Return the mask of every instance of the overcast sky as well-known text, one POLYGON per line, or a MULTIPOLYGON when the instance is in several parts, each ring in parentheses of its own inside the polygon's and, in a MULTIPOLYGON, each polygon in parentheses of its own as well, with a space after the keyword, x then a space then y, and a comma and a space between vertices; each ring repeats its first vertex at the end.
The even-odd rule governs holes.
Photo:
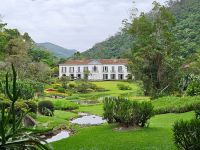
MULTIPOLYGON (((132 0, 0 0, 0 13, 3 17, 2 20, 7 23, 8 23, 8 27, 14 28, 18 28, 22 32, 28 32, 35 42, 51 42, 57 44, 66 48, 75 49, 82 51, 92 47, 95 43, 100 42, 113 35, 118 31, 122 25, 122 20, 129 18, 130 11, 133 6, 132 0)), ((155 0, 135 0, 135 7, 140 11, 148 12, 152 7, 152 2, 155 0)), ((156 0, 163 4, 165 0, 156 0)))

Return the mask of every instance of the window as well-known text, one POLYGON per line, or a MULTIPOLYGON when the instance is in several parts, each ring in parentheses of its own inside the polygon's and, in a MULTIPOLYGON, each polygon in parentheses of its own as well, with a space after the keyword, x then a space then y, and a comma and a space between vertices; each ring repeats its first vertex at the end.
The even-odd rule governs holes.
POLYGON ((69 70, 70 73, 73 73, 74 71, 74 67, 70 67, 69 70))
POLYGON ((95 72, 97 72, 97 67, 95 65, 93 68, 94 73, 95 72))
POLYGON ((61 67, 62 73, 66 73, 66 67, 62 67, 62 69, 61 67))
POLYGON ((74 78, 74 74, 70 74, 70 79, 73 80, 74 78))
POLYGON ((123 80, 124 79, 124 75, 123 74, 119 74, 118 77, 119 80, 123 80))
POLYGON ((77 72, 80 72, 80 67, 78 67, 77 70, 77 72))
POLYGON ((114 74, 109 75, 111 76, 111 80, 115 80, 116 79, 116 75, 114 74))
POLYGON ((108 72, 108 66, 103 66, 103 72, 108 72))
POLYGON ((88 67, 84 67, 84 71, 88 71, 88 67))
POLYGON ((108 74, 103 74, 103 80, 108 80, 108 74))
POLYGON ((77 74, 77 79, 81 79, 81 74, 77 74))
POLYGON ((112 70, 110 71, 115 72, 115 68, 116 67, 112 66, 112 70))
POLYGON ((122 73, 123 71, 122 70, 122 66, 118 66, 118 72, 122 73))

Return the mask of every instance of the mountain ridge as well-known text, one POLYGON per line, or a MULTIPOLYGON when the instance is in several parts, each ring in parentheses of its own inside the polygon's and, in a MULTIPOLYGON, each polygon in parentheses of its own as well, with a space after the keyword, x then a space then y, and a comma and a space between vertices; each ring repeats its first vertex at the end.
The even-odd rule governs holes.
POLYGON ((43 48, 51 53, 52 53, 56 56, 60 58, 68 58, 72 56, 74 56, 72 55, 78 51, 74 49, 68 49, 58 45, 54 44, 50 42, 44 42, 42 43, 36 43, 36 44, 38 47, 43 48))

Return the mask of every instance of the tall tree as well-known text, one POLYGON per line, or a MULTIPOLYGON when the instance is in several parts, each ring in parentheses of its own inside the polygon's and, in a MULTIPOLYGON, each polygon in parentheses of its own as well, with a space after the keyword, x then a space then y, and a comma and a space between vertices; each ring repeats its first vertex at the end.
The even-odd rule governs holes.
POLYGON ((179 69, 181 65, 181 52, 178 44, 172 31, 172 29, 175 25, 175 20, 172 14, 168 10, 165 6, 161 6, 158 2, 154 2, 154 7, 151 12, 151 15, 146 16, 143 12, 138 18, 134 18, 131 23, 127 25, 128 33, 135 37, 135 40, 133 44, 132 53, 130 60, 131 62, 130 67, 132 71, 136 78, 142 80, 144 85, 145 95, 156 96, 160 95, 164 93, 168 93, 168 94, 172 92, 176 89, 177 85, 177 81, 179 81, 179 69))

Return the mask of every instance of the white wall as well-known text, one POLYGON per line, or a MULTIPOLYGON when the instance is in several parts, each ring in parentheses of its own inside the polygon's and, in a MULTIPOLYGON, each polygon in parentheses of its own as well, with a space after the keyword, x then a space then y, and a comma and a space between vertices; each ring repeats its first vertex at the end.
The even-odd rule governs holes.
POLYGON ((96 65, 68 65, 63 64, 59 65, 59 77, 61 77, 65 74, 66 76, 70 76, 70 74, 74 74, 75 77, 77 77, 77 74, 81 74, 82 79, 84 76, 84 75, 83 71, 84 67, 88 67, 89 70, 91 75, 89 76, 89 80, 103 80, 103 74, 108 74, 108 80, 111 80, 111 74, 113 74, 115 74, 116 78, 117 81, 118 79, 118 74, 123 74, 125 80, 127 79, 127 75, 129 74, 127 70, 127 67, 124 65, 98 65, 100 64, 96 65), (103 72, 103 66, 108 66, 108 72, 103 72), (70 73, 69 70, 70 67, 74 67, 74 73, 70 73), (122 73, 119 73, 118 70, 118 66, 122 66, 122 73), (66 73, 62 73, 62 67, 66 67, 66 73), (93 72, 93 67, 96 66, 97 68, 97 72, 93 72), (114 66, 115 72, 113 73, 112 70, 112 66, 114 66), (78 73, 78 67, 80 67, 80 73, 78 73))

